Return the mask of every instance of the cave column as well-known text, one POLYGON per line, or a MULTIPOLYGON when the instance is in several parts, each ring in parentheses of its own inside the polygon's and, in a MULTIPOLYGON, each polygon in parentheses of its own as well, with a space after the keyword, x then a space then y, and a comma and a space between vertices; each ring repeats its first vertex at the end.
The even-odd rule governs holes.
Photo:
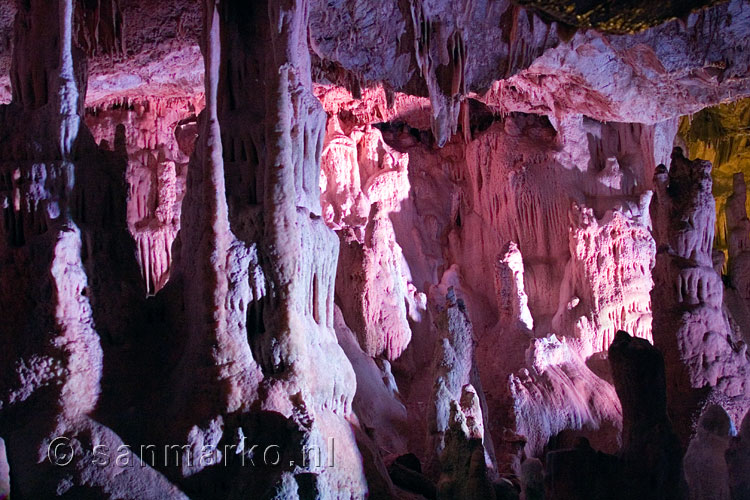
MULTIPOLYGON (((685 445, 692 432, 692 423, 708 398, 729 408, 741 408, 745 403, 740 402, 750 381, 750 363, 730 326, 723 308, 724 288, 721 277, 713 267, 712 253, 716 212, 712 194, 711 163, 703 160, 689 161, 678 147, 674 149, 670 170, 663 165, 657 167, 654 180, 655 194, 651 204, 651 211, 657 248, 656 263, 653 271, 654 287, 651 293, 653 308, 653 342, 665 355, 668 402, 675 429, 685 445)), ((742 415, 733 415, 738 421, 742 415)))

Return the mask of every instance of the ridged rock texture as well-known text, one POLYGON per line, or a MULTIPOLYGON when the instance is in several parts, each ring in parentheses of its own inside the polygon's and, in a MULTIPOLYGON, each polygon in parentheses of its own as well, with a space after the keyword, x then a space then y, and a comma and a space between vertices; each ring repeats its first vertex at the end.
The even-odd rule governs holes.
POLYGON ((0 0, 0 438, 0 495, 14 498, 377 499, 746 499, 750 492, 750 224, 747 195, 750 76, 750 0, 671 3, 656 13, 653 3, 479 0, 0 0))
POLYGON ((750 359, 747 354, 747 347, 737 331, 731 328, 726 310, 723 306, 723 285, 721 276, 713 267, 713 246, 715 219, 714 199, 711 195, 710 163, 702 160, 688 161, 680 149, 674 148, 670 170, 660 165, 655 174, 656 193, 651 205, 655 239, 659 247, 654 272, 653 302, 662 305, 655 312, 653 329, 655 345, 663 351, 667 360, 667 377, 670 390, 673 418, 683 440, 688 439, 696 413, 707 400, 722 402, 738 422, 747 409, 747 389, 750 382, 750 359))

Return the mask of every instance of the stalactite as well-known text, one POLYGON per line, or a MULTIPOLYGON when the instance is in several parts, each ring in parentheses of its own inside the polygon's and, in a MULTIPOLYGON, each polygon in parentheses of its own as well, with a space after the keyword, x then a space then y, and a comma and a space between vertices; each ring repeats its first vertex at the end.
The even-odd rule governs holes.
MULTIPOLYGON (((0 363, 0 434, 8 445, 16 497, 46 498, 51 495, 155 498, 258 498, 393 498, 403 489, 437 498, 516 498, 520 492, 568 499, 565 477, 586 478, 575 486, 624 498, 647 479, 675 494, 680 455, 665 417, 667 397, 651 337, 666 354, 670 410, 683 437, 707 403, 720 404, 735 422, 747 408, 749 312, 743 277, 748 241, 744 186, 738 178, 729 206, 730 276, 722 280, 723 254, 717 250, 708 166, 676 156, 669 169, 677 115, 748 92, 747 11, 740 0, 721 2, 693 15, 627 34, 571 29, 524 5, 506 2, 407 0, 399 2, 262 1, 18 0, 11 57, 0 54, 0 69, 10 63, 10 79, 1 81, 0 135, 0 363), (93 446, 175 445, 174 462, 129 468, 92 465, 93 446), (76 455, 67 469, 40 459, 53 436, 69 436, 76 455), (244 467, 259 455, 247 442, 282 446, 279 467, 244 467), (624 444, 618 457, 594 451, 615 452, 621 426, 624 444), (546 493, 541 463, 549 467, 546 493)), ((717 478, 719 493, 743 489, 745 431, 713 450, 700 433, 688 463, 709 455, 727 468, 694 484, 717 478)), ((706 141, 705 150, 724 162, 745 144, 736 136, 706 141)), ((9 9, 0 5, 0 47, 11 46, 6 25, 9 9)))
POLYGON ((407 316, 407 303, 414 303, 414 294, 409 292, 407 270, 403 268, 401 249, 395 242, 394 228, 388 214, 400 209, 400 204, 408 197, 408 155, 401 154, 386 145, 379 131, 371 127, 353 129, 349 136, 343 134, 337 118, 331 118, 328 125, 328 134, 321 164, 321 178, 325 183, 322 193, 323 216, 329 226, 338 230, 341 243, 336 282, 339 289, 349 289, 352 293, 340 294, 338 298, 346 321, 357 333, 363 351, 373 357, 382 355, 391 360, 398 358, 412 339, 407 316))
POLYGON ((462 30, 462 20, 458 20, 458 28, 449 34, 444 33, 445 29, 441 20, 432 20, 421 1, 410 2, 412 22, 414 30, 415 54, 419 70, 428 88, 432 107, 431 128, 438 146, 442 147, 457 131, 461 106, 467 92, 466 78, 467 68, 467 53, 462 30), (447 59, 442 55, 447 53, 447 59))
MULTIPOLYGON (((223 436, 235 440, 235 434, 258 432, 242 423, 224 424, 235 411, 244 419, 267 418, 276 414, 291 431, 279 437, 298 450, 306 443, 321 447, 326 437, 336 439, 337 457, 347 466, 334 469, 307 464, 284 466, 273 479, 281 489, 290 481, 303 497, 307 488, 345 488, 355 497, 365 489, 360 460, 349 423, 354 386, 354 372, 334 337, 332 295, 337 255, 337 239, 320 218, 319 165, 325 116, 319 102, 312 96, 307 42, 306 1, 251 6, 236 2, 208 3, 207 7, 206 78, 206 108, 200 119, 203 127, 196 152, 188 169, 187 187, 179 236, 180 256, 176 258, 170 281, 181 288, 190 309, 176 320, 188 327, 188 353, 173 379, 179 388, 170 411, 179 413, 195 397, 196 387, 181 380, 192 380, 196 360, 201 368, 199 396, 220 391, 203 410, 208 425, 194 431, 183 429, 189 443, 218 442, 223 436), (246 189, 226 188, 225 174, 246 179, 245 186, 254 186, 259 197, 248 199, 246 189), (253 36, 267 37, 271 46, 258 44, 255 54, 233 48, 253 36), (262 77, 263 85, 259 92, 247 92, 244 74, 262 77), (255 152, 243 162, 242 139, 249 136, 255 152), (303 483, 302 478, 309 476, 313 484, 303 483), (224 425, 223 432, 211 430, 224 425)), ((266 480, 250 470, 227 484, 228 491, 238 491, 245 483, 266 480)), ((332 459, 322 454, 322 464, 332 459)))
POLYGON ((119 0, 77 1, 75 12, 75 33, 77 45, 81 47, 89 57, 101 54, 116 56, 124 54, 125 50, 125 41, 122 34, 123 18, 119 0))
POLYGON ((618 330, 627 330, 633 332, 634 336, 651 339, 651 303, 649 295, 652 285, 651 275, 656 249, 654 242, 647 227, 640 224, 639 212, 628 216, 618 210, 606 213, 602 220, 597 219, 590 208, 574 205, 571 209, 570 253, 571 257, 566 274, 567 279, 561 291, 560 302, 553 324, 556 331, 575 331, 577 336, 584 341, 586 355, 607 350, 618 330))

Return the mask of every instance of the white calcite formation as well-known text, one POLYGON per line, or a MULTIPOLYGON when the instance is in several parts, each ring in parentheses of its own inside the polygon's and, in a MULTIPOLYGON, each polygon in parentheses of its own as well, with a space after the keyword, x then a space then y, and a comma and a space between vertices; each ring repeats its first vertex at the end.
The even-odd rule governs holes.
POLYGON ((10 491, 10 469, 7 456, 5 442, 0 438, 0 498, 5 499, 9 497, 10 491))
POLYGON ((193 151, 197 133, 196 114, 203 105, 203 97, 193 99, 163 98, 147 100, 123 98, 100 103, 96 107, 88 109, 85 120, 96 142, 104 148, 127 154, 126 176, 128 185, 127 210, 128 228, 137 245, 137 255, 146 292, 152 295, 162 288, 168 279, 172 259, 171 247, 178 231, 188 161, 193 151))
POLYGON ((502 322, 510 324, 515 321, 519 322, 518 328, 523 329, 530 333, 533 331, 533 318, 528 307, 528 297, 525 292, 524 285, 524 274, 523 259, 517 245, 513 242, 509 242, 504 252, 500 255, 496 264, 495 275, 495 285, 498 303, 498 313, 502 322))
POLYGON ((528 350, 527 355, 529 367, 510 377, 510 390, 514 401, 515 431, 527 438, 526 451, 529 456, 541 456, 548 439, 568 429, 600 431, 602 443, 608 442, 617 445, 622 413, 619 402, 612 385, 598 376, 587 367, 582 357, 569 345, 564 337, 561 341, 553 334, 546 338, 537 339, 528 350))
POLYGON ((738 173, 726 204, 727 256, 713 245, 716 217, 709 162, 685 158, 676 146, 679 116, 750 94, 749 1, 730 0, 690 11, 668 6, 665 15, 628 33, 621 4, 611 6, 608 23, 594 25, 580 2, 564 13, 529 2, 445 0, 360 1, 0 0, 0 71, 0 143, 0 366, 0 494, 41 499, 57 495, 91 498, 497 498, 746 498, 748 490, 750 339, 750 233, 744 177, 738 173), (47 452, 62 437, 66 443, 58 464, 47 452), (161 451, 141 465, 139 446, 161 451), (106 464, 95 459, 102 445, 111 453, 106 464))
POLYGON ((613 340, 617 330, 626 330, 639 337, 651 339, 651 306, 649 294, 652 287, 651 272, 656 251, 655 245, 648 226, 643 223, 642 214, 648 214, 648 204, 651 192, 643 194, 642 204, 624 212, 620 209, 609 210, 600 221, 591 208, 574 204, 570 212, 571 223, 570 248, 571 259, 566 270, 566 277, 561 292, 560 306, 553 320, 553 328, 557 331, 568 331, 571 327, 584 347, 583 355, 588 355, 606 350, 613 340))
MULTIPOLYGON (((444 309, 438 312, 435 325, 438 335, 433 371, 435 375, 429 419, 429 446, 433 463, 427 463, 438 470, 455 470, 465 463, 460 457, 463 441, 476 440, 480 443, 477 449, 486 470, 487 481, 496 475, 497 466, 495 462, 494 449, 490 435, 484 432, 488 426, 486 403, 482 389, 480 375, 474 357, 475 338, 463 302, 459 302, 451 288, 446 297, 444 309), (454 461, 459 463, 449 466, 454 461)), ((456 471, 457 476, 468 475, 470 471, 456 471)), ((456 483, 459 479, 454 477, 450 480, 456 483)))
MULTIPOLYGON (((266 476, 233 461, 241 472, 226 487, 229 496, 249 487, 286 498, 304 497, 316 491, 325 496, 359 497, 368 490, 350 421, 356 384, 354 372, 335 336, 333 292, 339 241, 320 216, 319 164, 325 121, 322 107, 312 94, 306 40, 307 3, 256 5, 253 16, 241 16, 242 6, 208 3, 205 19, 206 107, 199 121, 200 139, 188 169, 187 188, 171 290, 185 306, 172 311, 173 319, 186 336, 185 350, 172 375, 175 389, 166 407, 167 415, 184 424, 170 426, 169 435, 194 449, 208 445, 217 450, 227 440, 242 449, 244 436, 286 447, 284 463, 266 476), (225 70, 245 63, 264 79, 263 99, 255 99, 243 84, 243 73, 232 73, 228 79, 218 77, 225 70), (273 51, 259 44, 256 56, 239 49, 255 37, 269 36, 273 51), (306 460, 300 455, 312 447, 320 453, 317 461, 306 460), (227 177, 236 183, 228 190, 227 177), (324 446, 332 439, 336 448, 324 446), (276 426, 280 433, 267 433, 276 426), (251 120, 256 112, 261 120, 251 120)), ((209 465, 183 462, 178 476, 189 478, 209 465)), ((199 492, 211 486, 198 484, 199 492)))
POLYGON ((389 213, 400 210, 400 204, 407 199, 409 190, 408 170, 408 155, 401 154, 385 144, 378 130, 370 126, 353 128, 346 136, 335 116, 329 120, 321 164, 322 209, 327 226, 337 230, 341 241, 337 277, 337 289, 348 291, 338 295, 345 320, 357 333, 362 349, 372 357, 383 355, 387 359, 399 358, 411 339, 411 331, 407 315, 416 309, 414 290, 400 247, 396 240, 389 213))
POLYGON ((354 334, 345 322, 340 309, 336 306, 334 313, 334 326, 338 341, 352 365, 357 379, 357 391, 352 402, 352 406, 363 429, 367 431, 380 448, 393 455, 400 455, 408 452, 406 435, 409 426, 406 408, 401 401, 401 395, 390 370, 389 361, 382 359, 376 361, 361 349, 354 334))

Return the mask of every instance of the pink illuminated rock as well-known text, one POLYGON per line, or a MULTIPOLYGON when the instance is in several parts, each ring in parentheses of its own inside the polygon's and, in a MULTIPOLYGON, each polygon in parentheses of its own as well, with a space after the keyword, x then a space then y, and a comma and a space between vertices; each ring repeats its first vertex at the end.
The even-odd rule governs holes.
POLYGON ((495 284, 498 301, 498 308, 501 321, 512 324, 513 321, 520 321, 519 328, 523 328, 530 332, 533 331, 533 319, 528 308, 528 298, 524 289, 524 272, 522 256, 515 243, 509 242, 507 249, 500 257, 496 265, 495 284))
POLYGON ((144 286, 148 294, 154 294, 163 287, 168 278, 172 259, 171 247, 179 228, 181 204, 184 193, 188 159, 194 148, 195 134, 195 113, 204 105, 202 96, 188 99, 115 99, 99 103, 96 107, 87 109, 86 122, 96 142, 127 155, 127 168, 125 173, 128 185, 127 221, 129 230, 136 242, 138 259, 142 272, 144 286), (192 139, 190 135, 192 125, 192 139))
POLYGON ((702 160, 688 161, 677 147, 672 156, 672 165, 668 173, 665 167, 658 168, 655 177, 655 194, 651 206, 655 239, 659 248, 656 258, 652 301, 661 305, 654 312, 654 343, 665 353, 668 388, 674 395, 670 403, 680 408, 675 426, 684 441, 689 436, 693 414, 703 405, 707 393, 713 394, 737 420, 745 407, 746 390, 750 381, 750 361, 746 354, 747 347, 730 327, 723 307, 723 283, 713 267, 712 251, 715 216, 714 200, 711 194, 710 163, 702 160))
POLYGON ((652 286, 651 273, 655 258, 656 248, 648 227, 641 222, 640 215, 648 212, 648 203, 651 198, 649 193, 644 195, 642 205, 628 215, 617 209, 607 212, 601 220, 596 219, 592 209, 575 205, 571 209, 570 260, 566 273, 566 279, 561 290, 561 303, 553 322, 555 331, 573 331, 582 342, 585 355, 606 350, 613 340, 616 332, 622 329, 632 331, 635 336, 651 339, 651 303, 649 294, 652 286))
MULTIPOLYGON (((729 433, 748 409, 750 315, 749 236, 744 180, 738 176, 727 206, 729 258, 714 247, 715 212, 709 164, 673 153, 680 115, 750 94, 747 0, 696 3, 696 9, 665 7, 666 17, 625 25, 628 6, 578 3, 566 14, 536 1, 418 0, 220 0, 0 0, 0 74, 0 139, 0 417, 15 496, 26 498, 333 498, 683 498, 681 449, 670 422, 689 449, 684 464, 693 497, 743 498, 747 489, 747 420, 733 438, 729 433), (173 450, 170 458, 132 467, 94 461, 96 449, 124 450, 123 459, 137 461, 140 444, 173 450), (54 464, 46 452, 60 436, 71 446, 70 464, 54 464), (269 458, 257 447, 278 447, 278 464, 248 468, 244 462, 269 458), (584 11, 608 18, 590 28, 584 11)), ((0 496, 7 471, 0 452, 0 496)))
POLYGON ((128 248, 122 208, 115 205, 122 200, 121 184, 100 173, 107 168, 117 173, 117 162, 96 147, 81 120, 82 98, 79 89, 86 76, 79 73, 72 47, 73 1, 59 0, 52 7, 46 2, 30 2, 16 17, 19 28, 33 19, 38 28, 19 37, 13 56, 20 61, 13 69, 14 103, 3 109, 3 128, 14 132, 15 149, 2 148, 3 178, 13 181, 4 186, 4 197, 13 192, 14 204, 7 203, 0 257, 5 263, 16 262, 19 270, 25 269, 26 278, 21 279, 17 273, 3 273, 1 286, 2 302, 18 309, 2 325, 3 365, 9 367, 0 384, 0 408, 3 412, 2 429, 12 463, 17 464, 13 478, 18 496, 40 497, 68 493, 88 495, 96 491, 114 498, 129 494, 181 498, 186 497, 161 474, 147 465, 125 471, 114 462, 96 463, 91 459, 96 444, 114 451, 125 445, 123 439, 95 418, 95 410, 101 406, 104 369, 103 331, 118 341, 132 324, 115 311, 102 315, 112 302, 112 290, 108 290, 109 280, 117 282, 117 300, 124 311, 135 312, 139 302, 134 296, 134 281, 126 262, 118 262, 117 253, 92 252, 101 247, 128 248), (59 438, 68 440, 68 469, 55 464, 48 454, 50 443, 59 438), (12 343, 11 338, 31 331, 24 346, 12 343), (43 56, 33 62, 21 55, 28 51, 36 51, 43 56), (7 417, 9 412, 22 417, 10 426, 7 417), (46 297, 36 302, 30 297, 46 297))
POLYGON ((414 304, 414 293, 409 286, 409 277, 404 267, 401 249, 397 243, 389 213, 399 211, 409 192, 408 157, 392 149, 383 142, 380 132, 368 125, 364 129, 356 128, 347 136, 340 129, 336 116, 329 119, 327 136, 321 163, 322 209, 327 224, 338 231, 341 242, 337 276, 337 289, 349 291, 338 296, 345 319, 356 332, 362 349, 370 356, 383 356, 391 360, 399 357, 411 339, 411 329, 407 319, 407 303, 414 304))
POLYGON ((554 335, 534 341, 527 352, 527 369, 523 369, 518 373, 510 376, 510 390, 514 402, 515 430, 527 439, 526 450, 527 456, 539 456, 548 440, 564 430, 594 431, 601 430, 608 437, 600 438, 602 442, 616 444, 622 417, 622 411, 614 389, 610 384, 596 375, 586 366, 585 362, 565 338, 559 339, 554 335))
POLYGON ((10 492, 10 469, 6 452, 5 442, 0 437, 0 499, 6 500, 5 499, 9 498, 10 492))

